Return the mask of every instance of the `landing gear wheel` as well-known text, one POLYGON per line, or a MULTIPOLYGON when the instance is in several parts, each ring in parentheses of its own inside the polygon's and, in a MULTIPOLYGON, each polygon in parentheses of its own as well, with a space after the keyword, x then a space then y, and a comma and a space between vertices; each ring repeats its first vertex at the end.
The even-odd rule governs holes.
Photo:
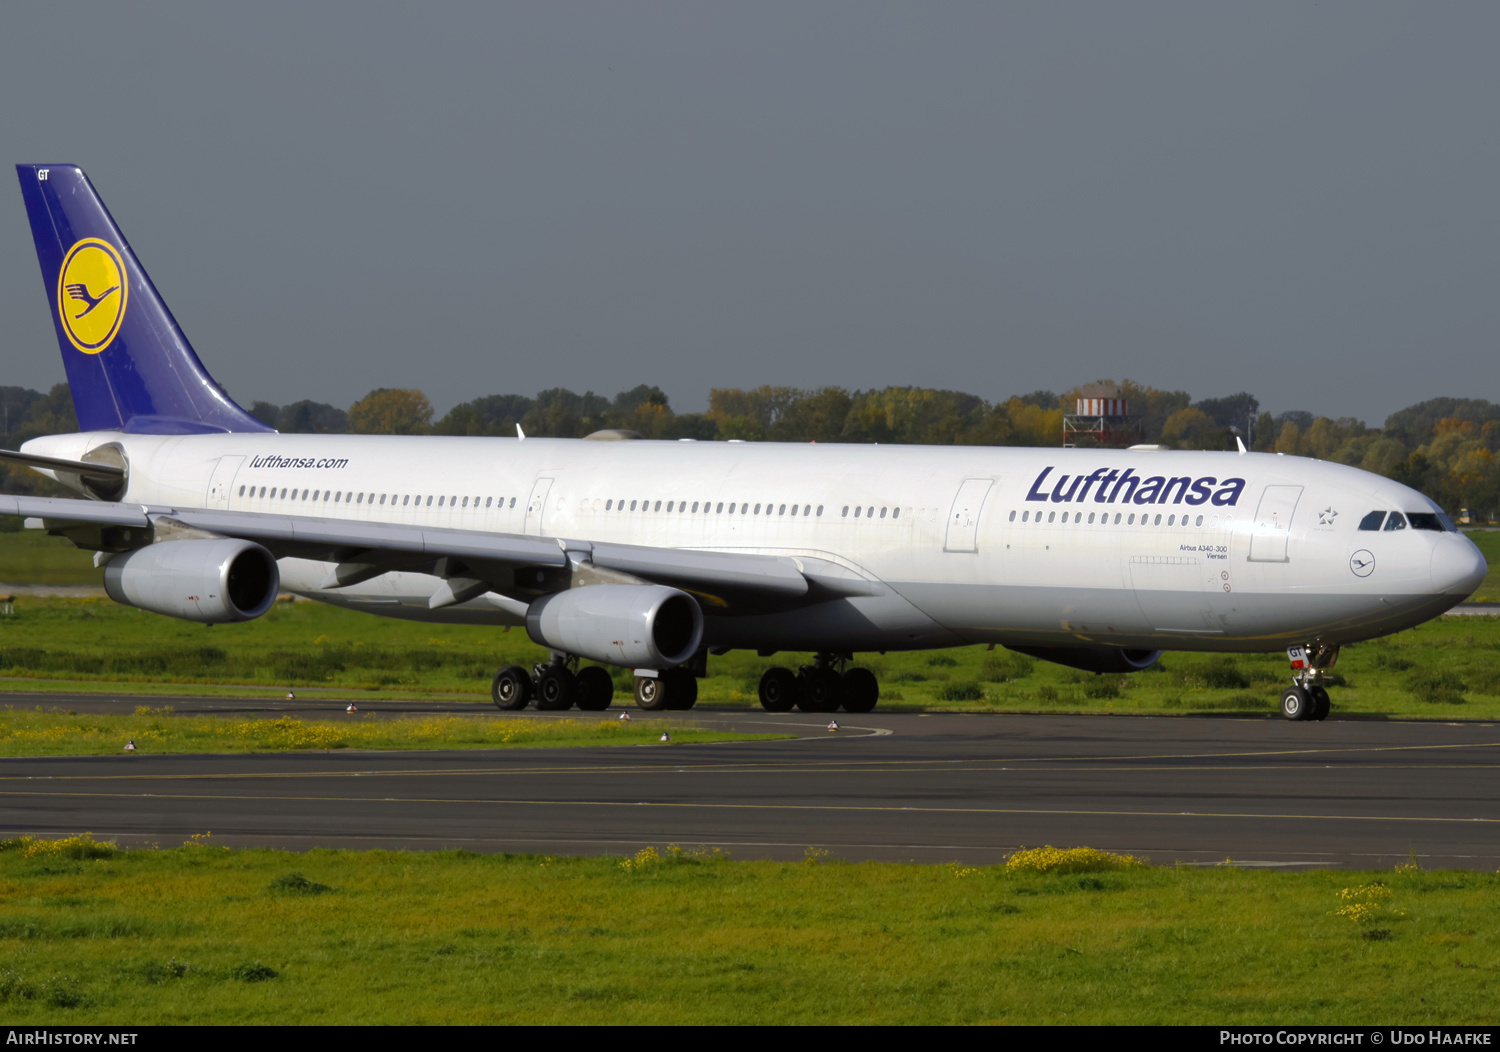
POLYGON ((666 682, 668 693, 666 706, 668 710, 683 711, 692 709, 696 703, 698 691, 698 681, 689 668, 677 668, 664 673, 662 677, 666 682))
POLYGON ((850 713, 868 713, 876 707, 879 695, 879 686, 875 675, 867 668, 853 668, 846 671, 842 677, 843 697, 843 710, 850 713))
POLYGON ((536 685, 537 700, 535 705, 539 711, 564 711, 572 707, 576 693, 576 678, 563 666, 551 666, 542 671, 538 677, 536 685))
POLYGON ((662 677, 644 677, 638 676, 635 681, 634 695, 637 706, 645 711, 663 711, 669 707, 670 686, 664 682, 662 677))
POLYGON ((1328 716, 1331 709, 1331 701, 1328 691, 1321 686, 1315 686, 1307 689, 1313 705, 1309 719, 1316 721, 1324 721, 1328 716))
POLYGON ((803 712, 818 713, 829 713, 837 711, 842 701, 842 678, 832 668, 812 668, 805 670, 800 678, 801 696, 796 703, 803 712))
POLYGON ((533 691, 531 678, 524 668, 517 666, 502 667, 495 675, 492 682, 492 699, 497 707, 504 711, 515 711, 524 709, 531 699, 533 691))
POLYGON ((796 676, 788 669, 781 667, 773 667, 764 672, 759 685, 759 698, 765 711, 778 713, 790 711, 797 702, 800 692, 800 686, 796 676))
POLYGON ((1281 699, 1281 711, 1284 718, 1291 721, 1304 721, 1310 718, 1313 707, 1313 701, 1306 689, 1295 685, 1285 689, 1281 699))
POLYGON ((611 705, 614 689, 613 679, 604 668, 597 666, 587 666, 576 675, 575 686, 578 708, 584 711, 603 711, 611 705))

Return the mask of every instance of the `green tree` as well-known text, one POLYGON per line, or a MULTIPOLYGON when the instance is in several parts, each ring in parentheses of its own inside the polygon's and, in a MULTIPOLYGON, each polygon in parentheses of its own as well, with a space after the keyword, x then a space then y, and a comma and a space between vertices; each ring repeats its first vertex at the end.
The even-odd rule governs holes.
POLYGON ((422 392, 412 389, 376 389, 350 407, 347 424, 354 433, 408 435, 428 433, 433 410, 427 398, 422 392))

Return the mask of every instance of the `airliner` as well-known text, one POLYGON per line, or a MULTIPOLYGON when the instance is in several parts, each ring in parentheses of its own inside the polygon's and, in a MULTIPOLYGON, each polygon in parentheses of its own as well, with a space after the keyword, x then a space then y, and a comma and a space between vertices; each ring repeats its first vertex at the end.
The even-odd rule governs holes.
POLYGON ((1323 720, 1331 707, 1325 680, 1343 646, 1418 625, 1469 597, 1487 573, 1484 557, 1428 497, 1388 479, 1335 463, 1252 452, 647 441, 622 431, 576 439, 492 438, 279 434, 250 416, 208 374, 83 171, 74 165, 16 166, 81 432, 34 439, 0 457, 36 470, 80 494, 76 499, 0 495, 0 511, 92 551, 116 602, 206 624, 245 621, 264 615, 281 591, 354 610, 427 622, 520 626, 551 656, 537 666, 499 668, 491 692, 500 709, 605 709, 615 688, 605 665, 634 670, 635 702, 647 710, 691 708, 710 657, 734 650, 814 652, 813 664, 765 671, 758 692, 766 710, 870 712, 878 702, 879 681, 854 655, 989 643, 1097 674, 1146 670, 1165 649, 1225 653, 1287 650, 1292 668, 1279 705, 1288 720, 1323 720))

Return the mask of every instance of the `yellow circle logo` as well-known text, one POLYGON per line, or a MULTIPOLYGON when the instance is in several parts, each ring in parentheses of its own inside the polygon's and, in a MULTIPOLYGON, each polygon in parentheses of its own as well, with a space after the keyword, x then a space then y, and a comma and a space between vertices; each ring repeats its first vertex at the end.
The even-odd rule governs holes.
POLYGON ((60 269, 57 293, 59 317, 71 343, 83 353, 96 354, 104 350, 117 334, 125 314, 128 289, 123 261, 115 247, 98 238, 87 238, 77 242, 68 252, 60 269))

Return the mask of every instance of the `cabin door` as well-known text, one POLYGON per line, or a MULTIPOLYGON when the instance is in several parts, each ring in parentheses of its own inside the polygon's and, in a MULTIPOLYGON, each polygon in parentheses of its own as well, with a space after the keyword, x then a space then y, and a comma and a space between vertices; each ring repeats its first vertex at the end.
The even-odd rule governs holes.
POLYGON ((948 519, 944 548, 945 552, 977 552, 977 534, 980 516, 985 501, 994 484, 994 478, 976 478, 963 481, 954 501, 948 519))
POLYGON ((1257 562, 1287 562, 1291 520, 1303 490, 1302 486, 1270 485, 1265 488, 1253 520, 1248 561, 1257 562))
POLYGON ((210 509, 228 509, 232 486, 234 478, 246 458, 242 456, 225 456, 220 458, 211 476, 206 496, 206 507, 210 509))
POLYGON ((526 509, 523 532, 528 535, 539 536, 542 531, 542 522, 546 499, 554 480, 549 477, 538 477, 535 481, 526 509))

